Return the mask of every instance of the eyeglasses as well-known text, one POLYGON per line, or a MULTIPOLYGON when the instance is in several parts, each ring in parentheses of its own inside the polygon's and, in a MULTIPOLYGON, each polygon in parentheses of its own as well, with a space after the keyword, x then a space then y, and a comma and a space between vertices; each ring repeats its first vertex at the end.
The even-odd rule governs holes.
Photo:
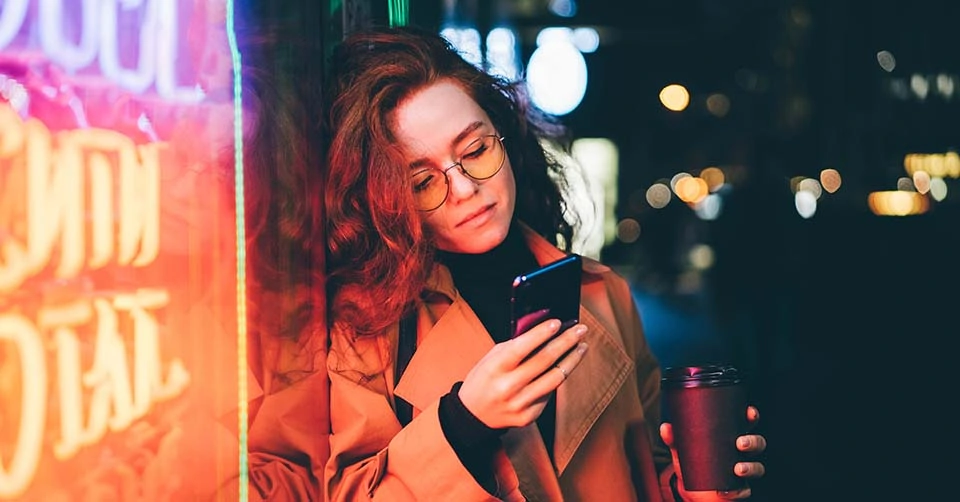
POLYGON ((476 181, 482 181, 493 177, 498 173, 504 164, 505 152, 503 145, 504 138, 496 135, 487 135, 474 140, 463 150, 458 161, 444 169, 432 167, 419 170, 412 175, 412 181, 415 203, 420 211, 432 211, 442 206, 448 197, 450 186, 448 171, 456 167, 466 176, 476 181))

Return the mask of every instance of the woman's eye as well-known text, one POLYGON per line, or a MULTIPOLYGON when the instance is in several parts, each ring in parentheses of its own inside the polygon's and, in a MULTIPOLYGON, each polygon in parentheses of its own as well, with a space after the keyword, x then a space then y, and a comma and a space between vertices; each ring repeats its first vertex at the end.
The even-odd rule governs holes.
POLYGON ((432 182, 434 178, 434 174, 425 174, 414 179, 414 186, 413 188, 415 192, 421 192, 426 190, 432 182))
POLYGON ((488 150, 486 146, 481 144, 479 147, 463 155, 463 158, 470 159, 475 159, 481 156, 488 150))

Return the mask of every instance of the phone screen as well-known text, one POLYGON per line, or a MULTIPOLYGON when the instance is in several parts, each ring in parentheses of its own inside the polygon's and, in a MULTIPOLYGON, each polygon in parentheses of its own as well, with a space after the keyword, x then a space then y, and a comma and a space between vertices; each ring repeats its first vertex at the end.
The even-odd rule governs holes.
POLYGON ((571 327, 579 322, 580 291, 582 270, 582 259, 579 255, 573 254, 515 278, 513 282, 510 309, 511 313, 509 331, 513 337, 518 336, 546 319, 555 318, 560 320, 562 324, 560 332, 571 327))

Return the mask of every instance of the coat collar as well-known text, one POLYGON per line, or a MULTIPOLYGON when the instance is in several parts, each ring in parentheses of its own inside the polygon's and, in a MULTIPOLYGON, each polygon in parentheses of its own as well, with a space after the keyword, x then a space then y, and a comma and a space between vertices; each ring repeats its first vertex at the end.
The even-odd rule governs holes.
MULTIPOLYGON (((590 346, 583 361, 558 390, 554 452, 555 466, 551 468, 544 444, 532 424, 520 431, 513 431, 504 438, 505 445, 520 479, 531 489, 541 489, 546 496, 559 493, 556 477, 545 475, 552 470, 559 476, 564 470, 589 429, 614 397, 633 367, 632 359, 626 354, 615 326, 608 326, 600 321, 596 311, 604 312, 609 302, 600 274, 611 269, 593 260, 584 257, 584 272, 581 294, 581 322, 589 327, 584 341, 590 346), (530 487, 534 479, 539 480, 539 488, 530 487)), ((418 410, 425 409, 433 401, 449 391, 455 382, 463 380, 468 372, 495 344, 475 314, 457 292, 448 269, 436 264, 427 289, 452 301, 429 331, 419 333, 418 347, 394 391, 418 410)), ((544 264, 563 257, 564 253, 524 225, 525 238, 539 264, 544 264)))

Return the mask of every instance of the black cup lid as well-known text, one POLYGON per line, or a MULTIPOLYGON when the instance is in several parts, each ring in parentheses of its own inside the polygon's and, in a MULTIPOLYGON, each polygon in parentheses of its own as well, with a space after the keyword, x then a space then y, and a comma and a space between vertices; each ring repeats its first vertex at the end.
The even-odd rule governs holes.
POLYGON ((670 367, 665 369, 661 380, 662 388, 684 388, 713 387, 740 384, 741 380, 741 374, 734 366, 719 364, 708 364, 710 365, 670 367))

